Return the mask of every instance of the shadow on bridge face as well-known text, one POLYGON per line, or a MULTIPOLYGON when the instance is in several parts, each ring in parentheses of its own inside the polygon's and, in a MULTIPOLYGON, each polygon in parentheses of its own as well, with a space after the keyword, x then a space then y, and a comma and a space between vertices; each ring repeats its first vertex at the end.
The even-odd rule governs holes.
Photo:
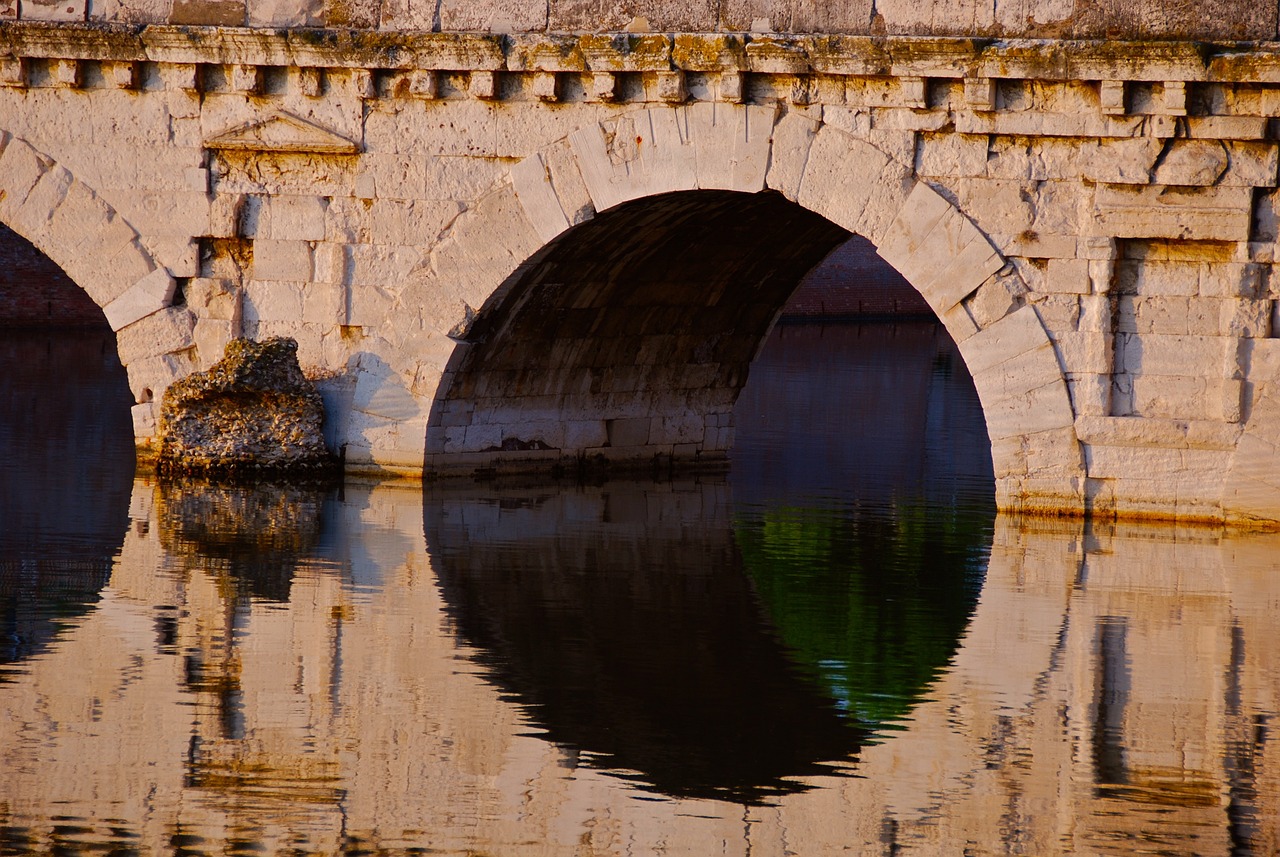
POLYGON ((752 361, 786 301, 806 273, 851 233, 772 192, 688 191, 647 198, 619 206, 567 231, 532 257, 503 284, 465 332, 442 382, 427 437, 427 467, 436 471, 492 465, 523 466, 571 461, 650 462, 656 457, 722 460, 732 440, 730 415, 752 361))

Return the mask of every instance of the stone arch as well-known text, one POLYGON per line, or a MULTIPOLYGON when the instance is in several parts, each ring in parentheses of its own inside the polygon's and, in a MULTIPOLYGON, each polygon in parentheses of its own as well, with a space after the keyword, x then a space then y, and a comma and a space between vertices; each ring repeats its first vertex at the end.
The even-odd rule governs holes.
MULTIPOLYGON (((951 201, 914 175, 913 170, 856 135, 797 113, 766 106, 705 103, 642 109, 583 127, 511 167, 508 177, 457 220, 432 255, 419 295, 438 310, 444 323, 427 339, 464 341, 476 321, 497 308, 543 247, 569 228, 631 200, 682 191, 725 190, 752 193, 776 191, 794 203, 874 242, 880 254, 923 295, 955 340, 974 379, 986 417, 997 481, 997 500, 1001 508, 1044 511, 1083 510, 1083 461, 1064 373, 1036 309, 1016 298, 997 302, 997 311, 971 312, 969 307, 985 290, 1013 294, 1006 280, 1018 278, 989 240, 951 201)), ((445 366, 436 396, 448 394, 450 367, 445 366)), ((428 433, 442 430, 438 412, 428 433)))
POLYGON ((144 246, 138 232, 117 211, 60 164, 22 139, 0 130, 0 220, 31 243, 66 273, 102 310, 116 337, 118 354, 128 373, 130 388, 138 404, 133 409, 135 437, 140 441, 154 434, 155 407, 165 387, 195 367, 190 354, 195 317, 184 307, 172 307, 177 282, 144 246))

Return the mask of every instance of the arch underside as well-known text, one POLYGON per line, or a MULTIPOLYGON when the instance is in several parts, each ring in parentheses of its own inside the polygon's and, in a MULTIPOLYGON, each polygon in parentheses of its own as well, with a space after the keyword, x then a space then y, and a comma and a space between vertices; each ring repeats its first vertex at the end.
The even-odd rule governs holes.
POLYGON ((671 194, 626 203, 565 233, 541 251, 472 327, 447 382, 442 425, 429 436, 428 452, 440 464, 519 466, 567 456, 636 464, 672 456, 694 462, 722 460, 732 441, 731 412, 751 362, 778 313, 802 276, 850 233, 774 193, 704 192, 671 194))
POLYGON ((614 461, 722 459, 733 440, 729 414, 759 346, 802 275, 851 234, 861 235, 921 293, 959 346, 983 404, 997 480, 997 502, 1004 508, 1083 511, 1084 469, 1063 370, 1039 315, 1018 297, 1017 278, 984 234, 947 199, 913 176, 913 170, 858 137, 817 121, 759 106, 699 104, 640 111, 579 130, 514 166, 511 177, 460 218, 437 250, 419 290, 455 295, 459 312, 444 329, 459 343, 441 377, 427 431, 426 472, 436 474, 494 467, 531 468, 597 456, 614 461), (970 313, 968 303, 984 289, 1007 297, 995 315, 970 313))

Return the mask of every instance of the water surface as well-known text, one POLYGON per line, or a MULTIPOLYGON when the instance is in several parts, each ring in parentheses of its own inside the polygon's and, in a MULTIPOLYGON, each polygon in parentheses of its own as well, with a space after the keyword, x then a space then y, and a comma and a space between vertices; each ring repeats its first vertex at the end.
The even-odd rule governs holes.
POLYGON ((735 459, 728 478, 592 485, 489 484, 421 491, 349 483, 341 490, 231 489, 134 481, 127 439, 127 394, 78 379, 110 356, 81 340, 71 357, 31 361, 32 343, 2 350, 0 578, 0 853, 610 855, 689 854, 1275 854, 1280 762, 1272 735, 1280 703, 1280 590, 1275 536, 1227 537, 1215 530, 1015 521, 994 515, 981 414, 953 346, 931 325, 800 326, 775 330, 739 403, 735 459))

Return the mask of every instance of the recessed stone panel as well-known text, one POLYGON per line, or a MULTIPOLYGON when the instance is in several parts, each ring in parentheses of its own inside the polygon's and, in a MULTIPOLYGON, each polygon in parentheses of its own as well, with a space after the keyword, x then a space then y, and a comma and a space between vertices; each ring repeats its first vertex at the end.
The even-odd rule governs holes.
POLYGON ((467 0, 442 0, 439 9, 439 24, 441 31, 511 33, 544 31, 547 26, 548 7, 545 0, 490 0, 481 4, 467 0))
POLYGON ((559 32, 702 32, 716 32, 719 16, 718 3, 714 0, 625 0, 619 3, 608 0, 550 0, 548 29, 559 32))
POLYGON ((865 35, 871 33, 872 11, 872 0, 765 0, 723 0, 721 4, 720 29, 731 32, 825 33, 865 35))
POLYGON ((246 19, 246 5, 244 0, 174 0, 170 20, 172 24, 206 26, 228 26, 235 27, 244 26, 246 19))

